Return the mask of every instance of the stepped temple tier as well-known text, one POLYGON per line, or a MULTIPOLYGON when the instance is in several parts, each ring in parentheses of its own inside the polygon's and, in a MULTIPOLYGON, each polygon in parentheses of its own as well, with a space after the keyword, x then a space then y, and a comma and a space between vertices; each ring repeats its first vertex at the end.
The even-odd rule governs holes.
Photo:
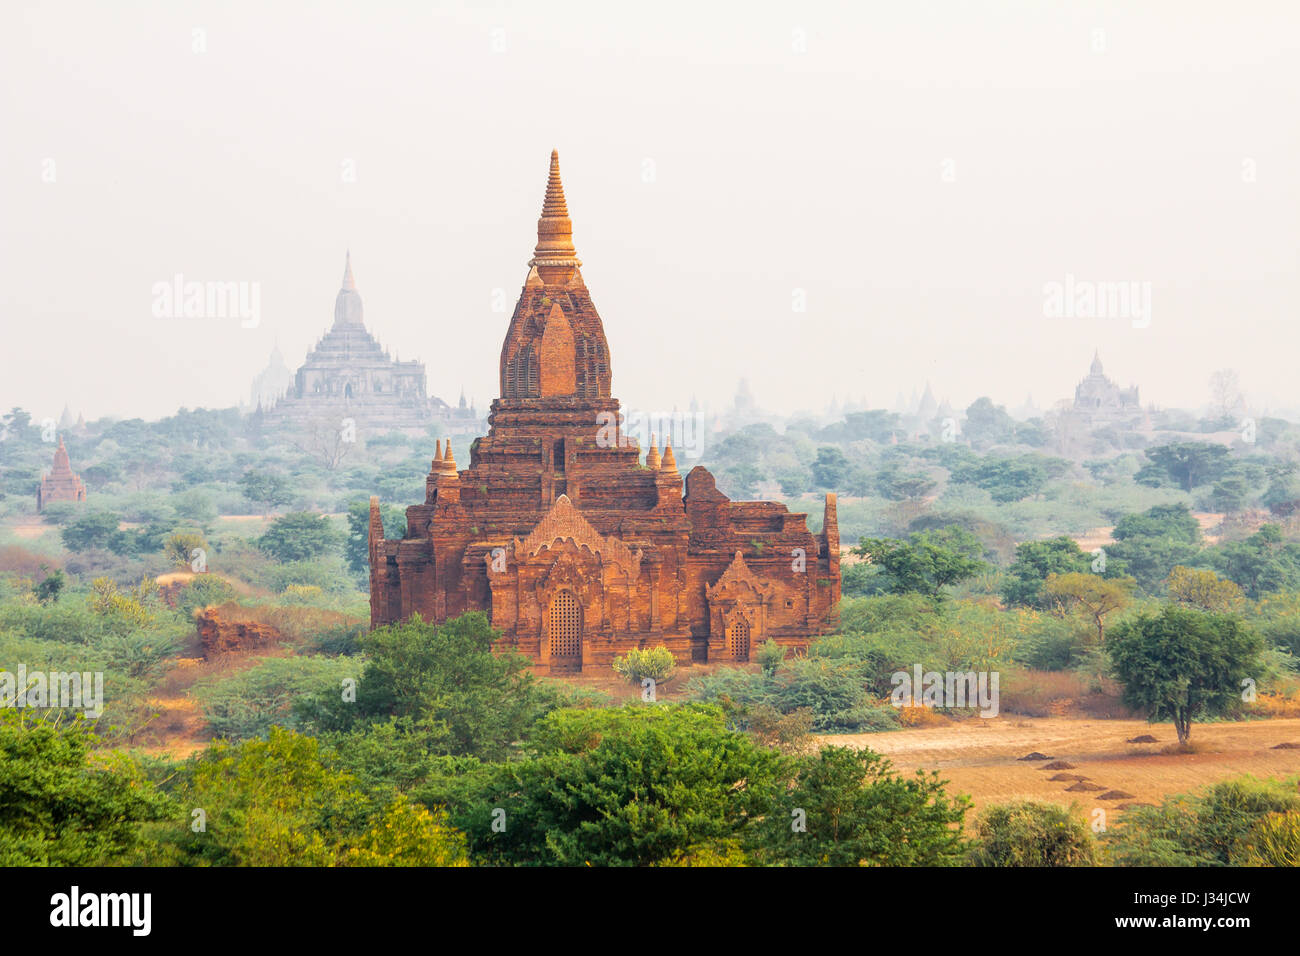
POLYGON ((363 304, 353 276, 349 253, 346 260, 342 286, 336 296, 333 324, 308 355, 282 396, 267 404, 259 394, 253 424, 273 428, 278 426, 303 427, 325 424, 337 430, 348 419, 358 428, 373 431, 404 430, 423 435, 430 425, 471 425, 479 419, 462 401, 457 409, 438 398, 426 396, 426 368, 420 361, 401 361, 390 357, 365 326, 363 304))
POLYGON ((665 645, 681 661, 745 661, 768 638, 795 651, 835 623, 840 591, 839 544, 835 498, 827 494, 822 533, 810 533, 805 518, 774 502, 733 502, 718 490, 710 472, 698 466, 682 479, 670 443, 661 452, 653 439, 643 462, 637 442, 622 432, 618 401, 611 396, 611 357, 600 316, 584 283, 560 177, 558 156, 553 152, 536 248, 500 354, 500 396, 491 405, 488 434, 474 441, 467 469, 459 470, 449 447, 437 442, 423 503, 408 507, 406 538, 385 540, 377 498, 372 498, 369 535, 372 627, 419 615, 439 622, 472 610, 485 611, 507 645, 533 658, 543 673, 602 668, 629 649, 665 645))
POLYGON ((69 455, 66 450, 61 434, 54 456, 51 472, 43 476, 37 494, 37 503, 38 511, 42 511, 51 503, 60 501, 75 502, 84 502, 86 498, 86 489, 80 477, 71 470, 69 455))

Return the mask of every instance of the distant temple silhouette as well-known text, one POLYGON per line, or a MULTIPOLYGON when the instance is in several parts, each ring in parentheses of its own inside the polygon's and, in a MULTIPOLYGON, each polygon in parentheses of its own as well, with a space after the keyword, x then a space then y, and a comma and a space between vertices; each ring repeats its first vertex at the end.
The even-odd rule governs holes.
POLYGON ((397 429, 424 429, 436 423, 472 425, 478 418, 476 411, 462 402, 458 409, 426 393, 426 371, 423 362, 393 359, 365 327, 362 300, 354 279, 349 252, 346 259, 342 285, 336 296, 333 325, 310 352, 281 396, 268 403, 265 387, 276 378, 277 347, 267 368, 254 382, 255 424, 273 428, 279 426, 304 426, 323 419, 340 422, 350 419, 357 428, 378 431, 397 429))
POLYGON ((1071 412, 1076 419, 1089 426, 1093 425, 1135 421, 1142 416, 1138 387, 1121 388, 1104 374, 1099 354, 1095 352, 1088 375, 1077 386, 1071 412))

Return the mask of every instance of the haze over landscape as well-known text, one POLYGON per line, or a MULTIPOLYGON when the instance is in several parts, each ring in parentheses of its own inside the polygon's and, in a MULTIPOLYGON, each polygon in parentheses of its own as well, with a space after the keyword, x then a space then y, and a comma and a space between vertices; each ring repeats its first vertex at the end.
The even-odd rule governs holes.
MULTIPOLYGON (((91 927, 191 940, 196 900, 239 900, 222 919, 362 938, 427 909, 432 868, 737 868, 867 867, 879 929, 923 925, 949 897, 996 929, 1036 941, 1145 928, 1224 930, 1285 923, 1286 891, 1261 873, 1300 866, 1300 395, 1294 370, 1300 253, 1300 16, 1292 4, 1063 2, 527 4, 510 0, 18 2, 0 31, 0 305, 7 322, 0 357, 0 897, 18 930, 91 927), (352 869, 349 918, 319 915, 320 888, 281 867, 352 869), (936 892, 936 867, 961 868, 959 897, 936 892), (420 879, 376 879, 374 867, 420 867, 420 879), (1041 867, 1074 868, 1067 893, 1041 867), (924 886, 893 873, 925 866, 924 886)), ((469 905, 527 924, 529 900, 483 880, 469 905)), ((628 910, 611 873, 609 903, 575 885, 585 914, 628 910)))
POLYGON ((533 246, 548 152, 560 149, 578 253, 614 353, 614 394, 635 408, 727 403, 745 376, 762 406, 788 412, 852 398, 882 408, 929 382, 958 409, 982 394, 1013 407, 1030 394, 1041 408, 1068 397, 1098 347, 1110 375, 1159 406, 1203 406, 1213 371, 1233 367, 1254 410, 1296 408, 1293 360, 1300 212, 1295 9, 1266 3, 1271 29, 1216 4, 981 4, 860 8, 835 4, 660 5, 640 20, 598 4, 378 6, 361 18, 342 4, 239 4, 18 4, 0 41, 5 142, 0 164, 6 341, 0 407, 155 419, 185 408, 238 404, 277 341, 292 369, 325 329, 349 247, 369 326, 392 352, 429 363, 429 392, 454 402, 461 388, 483 409, 497 393, 498 349, 533 246), (1070 277, 1151 283, 1150 326, 1123 319, 1045 319, 1043 285, 1070 277), (189 280, 259 282, 261 320, 154 318, 151 288, 181 273, 189 280))

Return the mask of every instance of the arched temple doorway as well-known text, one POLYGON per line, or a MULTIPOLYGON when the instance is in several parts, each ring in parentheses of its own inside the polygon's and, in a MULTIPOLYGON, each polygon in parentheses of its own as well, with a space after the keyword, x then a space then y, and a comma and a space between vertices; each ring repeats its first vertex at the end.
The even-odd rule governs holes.
POLYGON ((550 662, 553 669, 566 670, 581 670, 582 656, 582 638, 581 609, 573 592, 568 590, 559 590, 552 599, 548 611, 548 629, 550 662))
POLYGON ((728 627, 726 633, 728 651, 735 661, 748 661, 750 653, 750 627, 748 621, 741 617, 737 617, 728 627))

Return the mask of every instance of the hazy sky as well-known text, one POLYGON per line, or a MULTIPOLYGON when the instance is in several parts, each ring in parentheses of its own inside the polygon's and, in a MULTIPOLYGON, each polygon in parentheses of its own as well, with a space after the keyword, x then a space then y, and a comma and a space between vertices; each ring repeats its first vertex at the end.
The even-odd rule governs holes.
POLYGON ((577 250, 611 345, 614 393, 635 409, 728 403, 743 375, 764 407, 822 409, 834 393, 886 407, 928 381, 960 407, 982 394, 1015 406, 1030 392, 1041 407, 1071 395, 1096 349, 1120 385, 1140 384, 1144 403, 1201 405, 1213 370, 1233 367, 1257 404, 1300 406, 1300 8, 1294 2, 938 3, 360 3, 215 2, 9 3, 0 35, 0 315, 0 408, 157 418, 182 407, 225 407, 243 400, 276 341, 293 369, 328 325, 349 246, 369 326, 392 351, 427 362, 431 392, 453 402, 462 388, 484 408, 496 393, 499 347, 531 256, 551 147, 559 148, 577 250), (245 329, 237 319, 154 317, 152 287, 180 273, 188 280, 259 283, 261 324, 245 329), (1044 285, 1075 279, 1150 283, 1151 319, 1044 317, 1044 285))

